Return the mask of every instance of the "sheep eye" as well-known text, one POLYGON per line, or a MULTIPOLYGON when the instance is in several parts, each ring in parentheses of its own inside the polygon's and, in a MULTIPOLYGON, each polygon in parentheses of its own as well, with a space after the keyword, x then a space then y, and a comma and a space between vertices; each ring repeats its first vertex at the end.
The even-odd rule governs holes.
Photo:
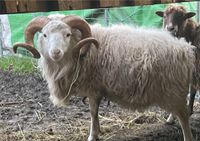
POLYGON ((65 37, 68 37, 72 35, 69 33, 65 35, 67 36, 65 37))
POLYGON ((47 37, 47 35, 45 34, 42 35, 45 37, 47 37))

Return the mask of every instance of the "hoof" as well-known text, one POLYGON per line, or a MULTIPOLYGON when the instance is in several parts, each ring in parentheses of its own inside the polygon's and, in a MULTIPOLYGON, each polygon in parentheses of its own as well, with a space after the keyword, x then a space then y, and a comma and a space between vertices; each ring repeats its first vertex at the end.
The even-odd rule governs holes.
POLYGON ((175 119, 173 115, 171 113, 166 121, 166 124, 169 125, 171 125, 175 123, 175 119))
POLYGON ((97 139, 91 138, 89 137, 87 141, 100 141, 98 137, 97 139))
POLYGON ((175 121, 166 121, 165 124, 167 125, 171 125, 175 124, 175 121))

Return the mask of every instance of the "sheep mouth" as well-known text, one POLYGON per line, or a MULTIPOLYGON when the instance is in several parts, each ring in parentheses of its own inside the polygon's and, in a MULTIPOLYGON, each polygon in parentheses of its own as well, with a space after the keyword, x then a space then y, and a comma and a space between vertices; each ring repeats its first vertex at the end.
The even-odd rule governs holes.
POLYGON ((179 28, 178 30, 178 26, 175 25, 174 27, 173 25, 174 29, 170 31, 171 30, 167 30, 174 36, 177 36, 179 28))
POLYGON ((56 56, 52 55, 50 56, 51 60, 54 60, 52 61, 57 62, 61 60, 62 58, 62 56, 56 56))
POLYGON ((63 57, 63 55, 57 55, 51 54, 50 57, 54 62, 56 62, 60 61, 63 57))

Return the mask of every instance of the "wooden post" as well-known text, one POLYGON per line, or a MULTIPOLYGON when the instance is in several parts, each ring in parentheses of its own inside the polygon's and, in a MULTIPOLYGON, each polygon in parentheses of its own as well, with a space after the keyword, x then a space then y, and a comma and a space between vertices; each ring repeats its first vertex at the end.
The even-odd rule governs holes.
POLYGON ((170 3, 174 1, 175 0, 161 0, 161 3, 170 3))
POLYGON ((0 14, 5 13, 10 13, 39 12, 53 11, 66 10, 85 9, 93 8, 97 8, 116 7, 127 6, 146 5, 156 4, 167 3, 178 2, 182 2, 199 1, 197 0, 0 0, 0 14))
POLYGON ((90 2, 92 1, 86 0, 58 0, 59 8, 59 10, 71 10, 82 9, 86 9, 91 8, 91 4, 90 2))
POLYGON ((0 7, 0 13, 6 13, 6 5, 4 1, 2 0, 0 1, 0 5, 1 9, 0 7))
POLYGON ((9 13, 17 13, 18 12, 17 9, 17 1, 15 0, 11 0, 13 1, 4 1, 6 6, 6 12, 9 13))
POLYGON ((152 4, 152 0, 144 0, 146 1, 142 0, 144 1, 139 0, 135 0, 134 3, 136 5, 147 5, 152 4))
POLYGON ((100 0, 100 7, 119 7, 121 5, 122 7, 125 3, 125 1, 123 0, 100 0))
POLYGON ((58 7, 52 6, 50 6, 51 3, 56 2, 55 0, 51 1, 39 0, 41 1, 35 0, 5 0, 4 3, 6 4, 4 4, 6 8, 5 7, 6 11, 5 13, 16 13, 33 12, 44 12, 52 10, 50 9, 54 10, 58 10, 58 7))

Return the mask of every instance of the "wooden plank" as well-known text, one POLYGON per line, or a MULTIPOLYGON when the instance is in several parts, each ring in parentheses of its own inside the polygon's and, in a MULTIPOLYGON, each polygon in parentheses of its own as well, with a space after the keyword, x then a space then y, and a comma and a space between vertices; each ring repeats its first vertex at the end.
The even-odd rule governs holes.
POLYGON ((59 11, 59 5, 57 0, 46 0, 45 3, 46 4, 46 8, 44 8, 48 11, 59 11))
POLYGON ((17 13, 32 12, 42 11, 41 12, 47 11, 46 9, 47 5, 46 7, 46 1, 42 0, 41 1, 35 0, 28 0, 30 1, 24 0, 7 0, 3 1, 5 3, 4 6, 6 10, 7 11, 3 10, 5 11, 0 11, 0 13, 17 13))
POLYGON ((161 0, 161 3, 171 3, 175 0, 161 0))
POLYGON ((30 11, 38 10, 37 7, 37 5, 36 0, 32 0, 28 2, 27 5, 27 10, 30 11))
POLYGON ((117 7, 121 5, 122 6, 126 5, 125 4, 125 1, 123 0, 100 0, 100 7, 117 7))
POLYGON ((96 5, 91 3, 96 1, 97 2, 96 0, 95 1, 87 0, 58 0, 59 6, 59 10, 72 10, 81 9, 85 9, 94 8, 95 6, 96 5))
POLYGON ((6 5, 4 1, 2 1, 4 0, 0 1, 0 5, 1 9, 0 7, 0 13, 6 13, 6 5))
POLYGON ((40 1, 36 0, 29 0, 27 3, 27 12, 32 12, 39 11, 43 12, 48 11, 46 8, 47 6, 45 1, 43 0, 40 1))
POLYGON ((35 12, 39 11, 41 12, 52 11, 59 10, 58 6, 58 2, 54 0, 39 0, 41 1, 35 0, 28 0, 30 1, 24 0, 20 0, 20 5, 19 9, 20 7, 19 11, 26 12, 35 12))
POLYGON ((58 1, 54 0, 39 0, 41 1, 35 0, 8 0, 10 1, 5 1, 6 7, 6 13, 17 13, 34 12, 43 12, 59 10, 58 5, 56 8, 55 3, 58 1))
POLYGON ((29 1, 21 0, 17 0, 17 11, 23 12, 27 12, 28 11, 27 6, 27 2, 29 1))
POLYGON ((16 4, 17 6, 17 1, 16 0, 8 1, 5 0, 4 3, 5 1, 6 9, 6 13, 17 13, 18 11, 17 12, 17 7, 16 4))
POLYGON ((174 0, 174 2, 187 2, 196 1, 200 1, 198 0, 174 0))
POLYGON ((0 4, 3 5, 0 7, 4 7, 0 10, 0 14, 5 13, 13 13, 32 12, 43 12, 50 11, 69 10, 86 9, 93 8, 97 8, 114 7, 127 6, 146 5, 156 4, 167 3, 178 2, 182 2, 199 1, 197 0, 1 0, 0 4))
POLYGON ((161 4, 162 2, 163 4, 166 3, 170 3, 183 2, 190 2, 194 0, 161 0, 161 4))
POLYGON ((144 0, 146 1, 142 0, 144 1, 138 0, 136 0, 134 1, 135 5, 148 5, 152 4, 152 0, 144 0))

